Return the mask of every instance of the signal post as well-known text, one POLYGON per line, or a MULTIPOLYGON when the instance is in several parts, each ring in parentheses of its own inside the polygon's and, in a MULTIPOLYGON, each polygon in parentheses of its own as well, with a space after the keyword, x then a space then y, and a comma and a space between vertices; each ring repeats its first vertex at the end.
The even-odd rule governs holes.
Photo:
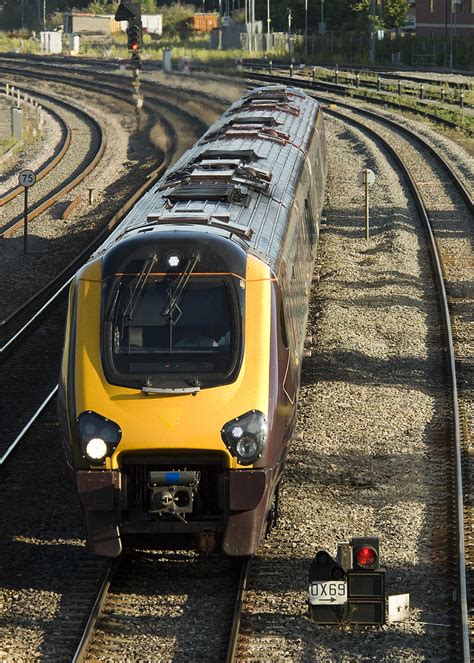
POLYGON ((127 35, 127 43, 128 49, 131 53, 131 64, 133 80, 132 84, 134 91, 133 95, 135 102, 137 130, 140 130, 141 109, 143 105, 143 97, 140 90, 140 71, 142 67, 140 52, 142 44, 143 33, 141 17, 141 6, 140 2, 130 2, 122 0, 115 15, 115 21, 125 20, 128 22, 127 35))

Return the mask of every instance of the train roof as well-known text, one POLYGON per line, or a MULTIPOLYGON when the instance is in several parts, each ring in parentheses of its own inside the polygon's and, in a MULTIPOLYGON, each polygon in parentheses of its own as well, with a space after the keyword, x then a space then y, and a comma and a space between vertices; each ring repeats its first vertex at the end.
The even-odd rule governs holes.
POLYGON ((139 200, 94 256, 99 255, 116 243, 143 229, 153 227, 158 231, 178 227, 189 228, 190 224, 201 227, 203 231, 213 229, 235 238, 275 266, 286 230, 295 190, 311 142, 320 104, 299 89, 280 86, 270 86, 255 89, 234 103, 191 149, 187 151, 154 187, 139 200))

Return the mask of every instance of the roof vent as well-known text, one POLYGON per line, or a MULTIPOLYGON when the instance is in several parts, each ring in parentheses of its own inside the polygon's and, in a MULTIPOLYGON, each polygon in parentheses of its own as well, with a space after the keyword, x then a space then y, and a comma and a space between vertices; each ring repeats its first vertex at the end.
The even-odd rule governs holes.
POLYGON ((192 183, 179 185, 171 192, 165 196, 172 203, 188 200, 203 200, 212 201, 231 202, 241 204, 246 204, 248 200, 248 195, 242 192, 241 188, 230 183, 214 182, 212 184, 204 183, 192 183))
POLYGON ((169 212, 164 213, 150 214, 147 218, 148 222, 156 224, 169 224, 173 225, 181 223, 195 225, 207 225, 222 229, 248 240, 252 238, 253 232, 251 228, 230 222, 230 216, 228 213, 208 215, 198 214, 173 214, 169 212))
POLYGON ((224 159, 222 160, 231 159, 236 159, 247 162, 251 162, 260 158, 253 150, 241 150, 211 149, 205 151, 198 155, 197 160, 210 159, 215 160, 224 159))

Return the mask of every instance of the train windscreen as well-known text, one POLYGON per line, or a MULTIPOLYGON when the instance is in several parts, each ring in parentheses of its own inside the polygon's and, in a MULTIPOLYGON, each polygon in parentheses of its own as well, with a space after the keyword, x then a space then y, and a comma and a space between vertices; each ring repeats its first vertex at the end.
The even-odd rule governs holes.
POLYGON ((240 325, 237 299, 230 277, 207 277, 193 275, 184 285, 176 278, 151 276, 141 283, 140 278, 116 282, 106 324, 109 329, 106 354, 112 371, 122 384, 130 377, 140 378, 141 383, 159 386, 163 381, 156 378, 174 377, 173 383, 179 376, 189 379, 214 376, 229 376, 235 366, 240 342, 240 325))

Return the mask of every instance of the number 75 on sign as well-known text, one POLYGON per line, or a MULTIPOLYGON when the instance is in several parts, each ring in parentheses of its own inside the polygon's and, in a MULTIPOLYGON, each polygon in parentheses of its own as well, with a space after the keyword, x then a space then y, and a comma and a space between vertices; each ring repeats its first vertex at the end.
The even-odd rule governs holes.
POLYGON ((36 181, 36 175, 32 170, 26 169, 19 173, 18 180, 20 185, 26 188, 30 187, 34 185, 36 181))

